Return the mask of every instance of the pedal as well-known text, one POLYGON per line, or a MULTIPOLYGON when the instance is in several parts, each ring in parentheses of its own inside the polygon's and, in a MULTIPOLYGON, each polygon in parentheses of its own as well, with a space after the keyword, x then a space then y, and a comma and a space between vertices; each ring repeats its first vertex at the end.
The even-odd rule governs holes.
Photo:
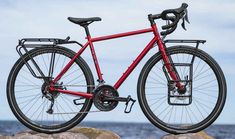
POLYGON ((107 97, 103 98, 103 101, 114 101, 123 102, 127 102, 125 104, 126 106, 124 112, 126 113, 130 113, 134 104, 136 101, 137 100, 132 99, 130 95, 126 98, 124 97, 107 97), (129 110, 128 108, 129 105, 129 110))
POLYGON ((134 104, 136 101, 137 100, 132 99, 130 95, 126 98, 126 107, 124 111, 126 113, 130 113, 134 104), (130 106, 129 105, 129 103, 131 103, 130 106), (129 110, 128 107, 128 105, 129 106, 129 110))

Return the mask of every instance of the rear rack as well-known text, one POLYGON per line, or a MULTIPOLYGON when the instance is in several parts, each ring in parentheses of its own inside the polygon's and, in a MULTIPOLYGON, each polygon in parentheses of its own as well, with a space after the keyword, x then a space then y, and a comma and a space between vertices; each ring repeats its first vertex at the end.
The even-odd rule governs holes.
MULTIPOLYGON (((44 78, 42 79, 49 78, 45 76, 38 65, 35 61, 29 54, 29 49, 32 49, 40 47, 56 47, 57 45, 66 44, 76 44, 82 47, 84 46, 76 41, 69 41, 70 37, 69 36, 65 39, 51 38, 24 38, 20 40, 19 41, 18 45, 16 46, 16 50, 20 57, 24 62, 31 73, 35 78, 44 78), (25 61, 24 57, 26 57, 23 55, 29 56, 31 61, 30 63, 25 61), (35 72, 34 70, 35 69, 39 72, 35 72), (40 74, 35 74, 38 73, 40 74)), ((53 61, 53 59, 50 60, 53 61)))
POLYGON ((62 44, 70 44, 74 43, 81 46, 82 47, 83 45, 76 41, 69 41, 70 37, 69 36, 65 39, 51 38, 24 38, 20 40, 19 41, 18 47, 19 46, 24 46, 28 48, 31 48, 45 46, 54 46, 62 44))

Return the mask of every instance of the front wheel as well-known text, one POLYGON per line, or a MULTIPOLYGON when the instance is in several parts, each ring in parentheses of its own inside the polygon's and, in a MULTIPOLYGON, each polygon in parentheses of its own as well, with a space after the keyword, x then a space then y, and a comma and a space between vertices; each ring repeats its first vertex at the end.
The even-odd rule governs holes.
POLYGON ((171 58, 173 63, 179 63, 175 65, 174 69, 178 74, 177 76, 183 81, 188 79, 185 92, 181 92, 174 88, 175 84, 170 81, 166 71, 164 73, 164 67, 161 53, 158 53, 151 57, 145 65, 141 72, 138 82, 138 97, 141 108, 147 118, 157 127, 167 132, 175 134, 193 132, 197 132, 207 127, 214 122, 221 112, 225 103, 226 95, 226 82, 223 73, 221 69, 214 59, 202 50, 196 50, 195 48, 187 46, 176 46, 166 49, 167 53, 171 58), (195 55, 195 58, 191 69, 187 66, 195 55), (189 76, 191 76, 191 81, 189 80, 189 76))

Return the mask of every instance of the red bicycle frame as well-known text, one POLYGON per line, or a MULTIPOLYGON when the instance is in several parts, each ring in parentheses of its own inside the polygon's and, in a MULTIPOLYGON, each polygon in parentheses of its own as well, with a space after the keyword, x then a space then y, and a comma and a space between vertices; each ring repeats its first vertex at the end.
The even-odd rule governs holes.
MULTIPOLYGON (((178 81, 178 79, 175 73, 172 69, 169 59, 165 51, 164 45, 160 37, 156 24, 153 24, 150 28, 134 31, 105 36, 93 38, 88 34, 86 38, 88 40, 85 45, 81 48, 71 60, 56 77, 52 82, 51 85, 50 90, 54 90, 58 91, 62 93, 76 95, 81 96, 85 98, 91 99, 93 98, 93 94, 84 92, 76 92, 67 90, 57 89, 52 86, 67 72, 67 71, 72 65, 77 57, 79 57, 88 46, 90 46, 90 48, 93 59, 98 77, 98 81, 102 83, 103 79, 99 65, 96 55, 96 52, 95 52, 93 43, 98 41, 102 41, 117 38, 123 37, 140 34, 151 32, 153 32, 154 36, 154 37, 148 44, 124 73, 115 84, 113 88, 118 89, 125 80, 131 73, 143 58, 149 51, 153 46, 156 42, 157 44, 161 53, 167 70, 171 77, 174 81, 178 81)), ((180 82, 177 82, 176 86, 181 88, 181 86, 180 82)))

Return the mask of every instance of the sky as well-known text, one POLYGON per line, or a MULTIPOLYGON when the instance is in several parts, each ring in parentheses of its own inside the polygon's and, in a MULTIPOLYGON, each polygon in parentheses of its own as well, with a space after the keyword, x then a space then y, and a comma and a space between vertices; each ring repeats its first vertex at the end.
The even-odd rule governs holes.
MULTIPOLYGON (((0 71, 0 120, 16 120, 8 105, 6 95, 6 84, 8 75, 11 68, 15 62, 19 57, 15 50, 18 40, 22 38, 33 37, 46 37, 65 38, 70 35, 71 40, 76 40, 85 44, 85 33, 83 28, 68 21, 67 17, 71 16, 76 17, 89 17, 98 16, 102 18, 101 22, 92 23, 89 27, 92 36, 99 36, 145 28, 149 28, 149 22, 146 16, 151 13, 154 14, 160 13, 163 9, 176 8, 180 6, 182 2, 188 3, 189 18, 191 23, 186 25, 187 31, 185 31, 179 26, 175 32, 167 37, 169 38, 188 39, 204 39, 208 41, 203 45, 200 48, 212 55, 220 65, 224 72, 227 82, 228 93, 226 104, 222 113, 215 123, 219 123, 235 124, 234 116, 235 96, 234 88, 235 82, 235 47, 233 41, 235 38, 235 1, 231 0, 196 0, 198 1, 178 0, 173 1, 171 0, 117 0, 113 1, 107 0, 59 0, 55 1, 51 0, 0 0, 0 39, 1 43, 0 50, 0 62, 1 66, 0 71)), ((113 85, 141 51, 152 37, 152 33, 143 35, 95 43, 95 48, 105 80, 107 84, 113 85)), ((124 104, 119 104, 117 108, 111 112, 105 113, 88 114, 85 121, 107 121, 140 122, 148 122, 137 103, 133 107, 132 112, 128 115, 123 113, 124 108, 124 104)), ((151 52, 144 58, 133 72, 120 88, 119 91, 120 96, 126 96, 131 94, 133 98, 137 99, 136 90, 137 82, 140 71, 146 61, 157 51, 151 50, 151 52)), ((82 57, 87 61, 91 68, 95 79, 97 78, 90 54, 90 52, 86 50, 82 57)), ((80 46, 68 46, 76 52, 80 46)), ((157 21, 157 24, 161 25, 165 22, 157 21)))

